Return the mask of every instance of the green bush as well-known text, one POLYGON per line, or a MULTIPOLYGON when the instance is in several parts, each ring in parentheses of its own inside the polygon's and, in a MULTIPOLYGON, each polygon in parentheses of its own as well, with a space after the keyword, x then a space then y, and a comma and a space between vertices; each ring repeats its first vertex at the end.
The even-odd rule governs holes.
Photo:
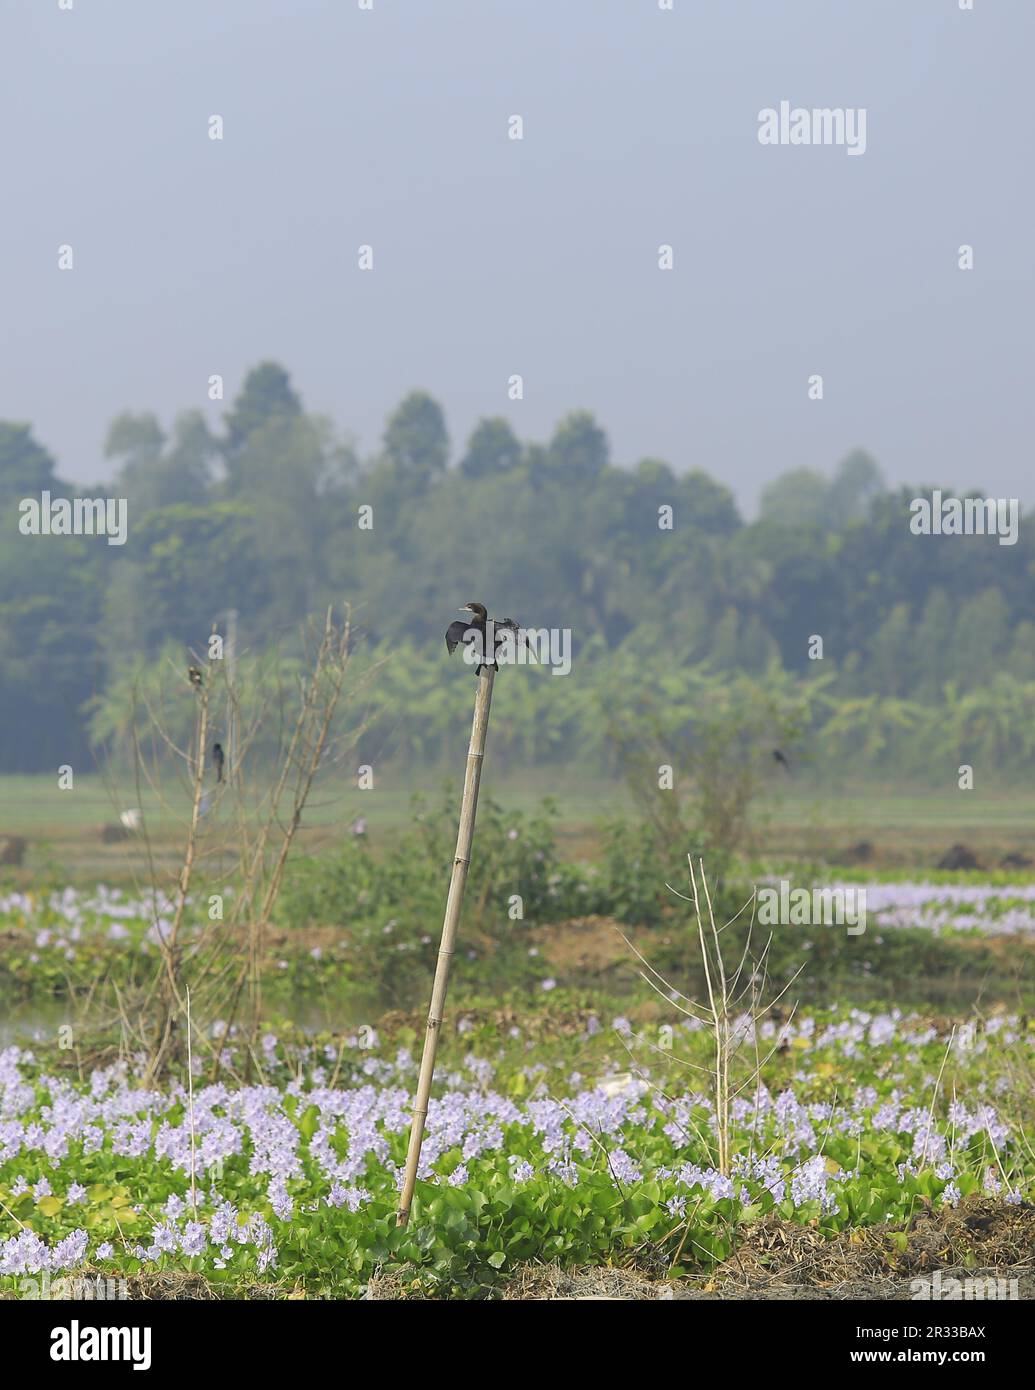
MULTIPOLYGON (((278 917, 288 927, 340 925, 349 940, 349 977, 357 985, 396 1005, 410 1004, 433 970, 457 830, 454 794, 448 789, 437 809, 430 810, 422 798, 414 798, 412 824, 402 836, 383 844, 372 843, 365 835, 355 835, 335 854, 297 861, 290 870, 278 905, 278 917)), ((540 973, 529 957, 523 928, 599 910, 603 893, 583 871, 559 858, 554 829, 555 807, 548 801, 531 816, 507 812, 488 797, 479 806, 477 849, 466 889, 464 916, 465 949, 457 955, 457 976, 519 984, 533 981, 540 973)))

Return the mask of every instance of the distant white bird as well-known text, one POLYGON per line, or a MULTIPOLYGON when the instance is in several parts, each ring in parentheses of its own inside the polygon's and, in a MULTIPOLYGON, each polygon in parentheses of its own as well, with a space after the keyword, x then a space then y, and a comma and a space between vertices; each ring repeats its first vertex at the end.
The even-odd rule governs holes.
POLYGON ((131 808, 120 812, 119 818, 122 825, 126 830, 135 831, 140 829, 142 813, 140 808, 131 808))

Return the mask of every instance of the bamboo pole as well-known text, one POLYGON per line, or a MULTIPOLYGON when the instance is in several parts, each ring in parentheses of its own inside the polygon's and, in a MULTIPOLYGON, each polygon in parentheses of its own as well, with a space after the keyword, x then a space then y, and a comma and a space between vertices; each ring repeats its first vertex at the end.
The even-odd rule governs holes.
POLYGON ((478 796, 494 678, 493 667, 484 667, 479 678, 465 778, 458 834, 447 899, 410 1134, 403 1186, 397 1218, 398 1226, 407 1224, 413 1196, 426 1119, 455 939, 468 875, 478 796))

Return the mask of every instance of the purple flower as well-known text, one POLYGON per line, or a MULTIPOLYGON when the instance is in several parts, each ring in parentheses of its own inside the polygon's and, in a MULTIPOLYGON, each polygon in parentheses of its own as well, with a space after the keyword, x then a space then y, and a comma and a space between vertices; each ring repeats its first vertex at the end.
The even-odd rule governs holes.
POLYGON ((71 1268, 83 1261, 88 1247, 88 1234, 82 1229, 73 1232, 58 1243, 54 1248, 50 1256, 49 1267, 55 1271, 62 1269, 71 1268))
POLYGON ((207 1243, 207 1235, 205 1226, 201 1223, 196 1221, 188 1221, 185 1227, 180 1244, 182 1252, 189 1257, 199 1256, 204 1253, 207 1243))

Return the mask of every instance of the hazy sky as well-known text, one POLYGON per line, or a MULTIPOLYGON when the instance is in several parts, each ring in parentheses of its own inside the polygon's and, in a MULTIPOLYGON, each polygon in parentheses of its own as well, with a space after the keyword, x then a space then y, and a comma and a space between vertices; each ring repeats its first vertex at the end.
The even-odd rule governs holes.
POLYGON ((616 462, 651 455, 713 472, 750 506, 766 479, 793 465, 827 469, 856 444, 872 450, 892 481, 939 481, 1032 499, 1032 137, 1030 91, 1035 5, 1028 0, 888 0, 681 0, 667 13, 653 0, 375 0, 369 13, 352 0, 97 0, 0 0, 0 142, 5 200, 0 226, 0 418, 31 421, 67 476, 84 481, 107 475, 101 442, 118 410, 204 408, 216 424, 223 407, 207 402, 207 377, 221 372, 231 398, 248 366, 271 356, 287 366, 308 408, 327 413, 367 452, 377 445, 385 415, 409 388, 425 387, 443 402, 456 450, 480 415, 505 413, 523 438, 544 438, 568 408, 593 409, 610 434, 616 462), (760 146, 758 112, 780 104, 867 109, 867 149, 760 146), (507 401, 509 374, 525 376, 525 401, 507 401), (807 400, 809 374, 823 373, 825 400, 807 400), (957 269, 959 244, 975 246, 975 270, 957 269), (374 246, 374 271, 356 268, 360 243, 374 246), (675 269, 657 269, 659 244, 674 246, 675 269), (57 270, 60 244, 74 247, 75 270, 57 270), (506 138, 511 115, 524 118, 524 141, 506 138), (221 143, 207 138, 211 114, 226 122, 221 143))

